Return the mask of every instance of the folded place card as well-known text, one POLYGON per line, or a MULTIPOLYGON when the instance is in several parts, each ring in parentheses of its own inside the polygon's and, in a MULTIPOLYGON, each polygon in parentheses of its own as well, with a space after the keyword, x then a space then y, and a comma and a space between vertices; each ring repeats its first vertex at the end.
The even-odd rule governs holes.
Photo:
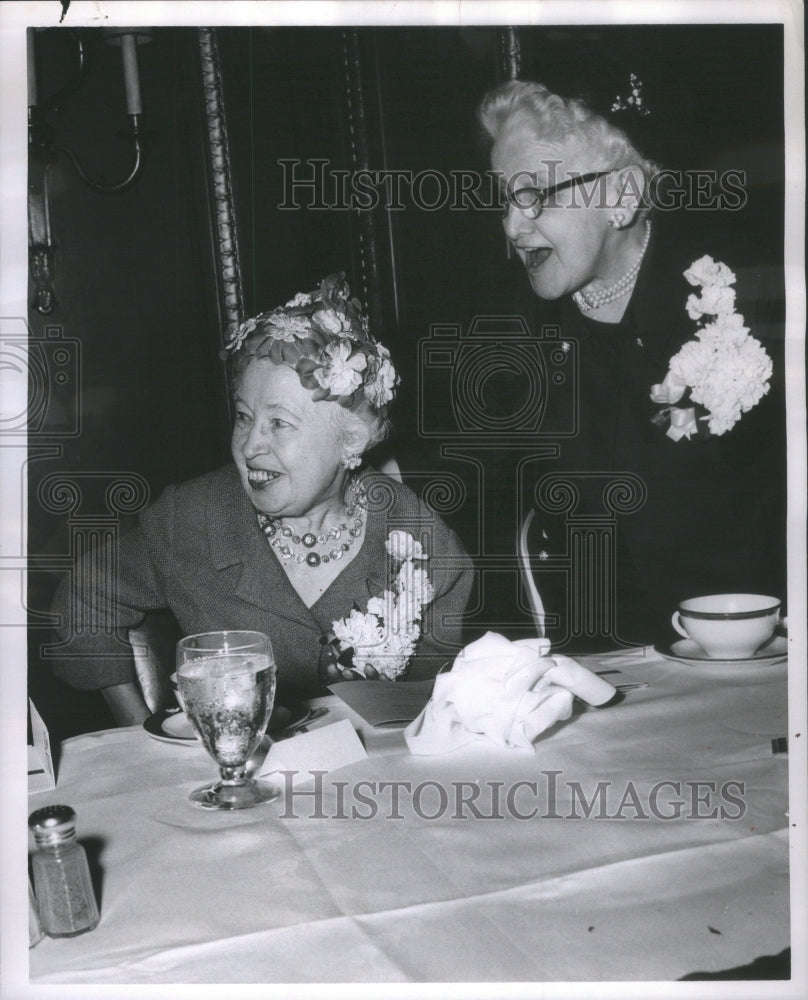
POLYGON ((349 681, 332 684, 329 689, 371 726, 391 725, 405 725, 415 719, 427 704, 432 693, 434 681, 430 680, 405 682, 371 681, 349 681))
POLYGON ((53 789, 56 785, 55 771, 48 730, 30 698, 28 702, 29 720, 30 727, 27 750, 28 758, 28 789, 29 793, 53 789))
POLYGON ((255 777, 275 775, 285 780, 281 772, 296 772, 291 779, 295 786, 312 780, 311 771, 329 772, 367 758, 367 754, 353 727, 347 719, 306 732, 273 744, 263 763, 257 771, 255 777))

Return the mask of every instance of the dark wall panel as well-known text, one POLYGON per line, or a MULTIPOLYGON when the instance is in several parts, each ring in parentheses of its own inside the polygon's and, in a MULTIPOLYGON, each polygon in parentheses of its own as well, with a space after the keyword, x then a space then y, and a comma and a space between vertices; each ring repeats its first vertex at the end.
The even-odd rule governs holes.
MULTIPOLYGON (((29 605, 34 615, 47 610, 58 575, 55 567, 70 551, 70 518, 77 514, 101 518, 108 511, 104 493, 110 481, 129 473, 143 478, 154 498, 166 484, 195 476, 225 461, 229 455, 226 398, 218 353, 219 334, 211 255, 200 82, 195 30, 161 29, 138 51, 145 127, 149 130, 146 161, 141 176, 129 190, 113 195, 96 194, 79 180, 69 160, 61 154, 52 166, 51 228, 56 248, 53 277, 58 306, 48 317, 31 310, 29 322, 34 339, 45 340, 54 333, 78 352, 68 366, 69 394, 79 387, 80 434, 63 438, 65 414, 52 406, 30 441, 28 525, 30 555, 43 569, 29 574, 29 605), (55 475, 77 482, 83 495, 81 510, 59 511, 39 491, 55 475), (56 444, 59 453, 38 457, 38 447, 56 444)), ((46 116, 56 142, 71 148, 93 180, 114 184, 129 172, 128 145, 121 135, 126 125, 120 50, 104 43, 97 32, 85 32, 89 65, 83 85, 46 116)), ((31 688, 56 736, 99 707, 61 688, 54 693, 39 662, 39 646, 51 638, 47 628, 33 627, 30 632, 31 688)), ((40 98, 56 92, 72 74, 77 52, 71 31, 54 30, 37 33, 37 55, 40 98)), ((39 183, 43 164, 34 159, 29 170, 30 183, 39 183)), ((45 352, 53 358, 53 340, 45 352)))

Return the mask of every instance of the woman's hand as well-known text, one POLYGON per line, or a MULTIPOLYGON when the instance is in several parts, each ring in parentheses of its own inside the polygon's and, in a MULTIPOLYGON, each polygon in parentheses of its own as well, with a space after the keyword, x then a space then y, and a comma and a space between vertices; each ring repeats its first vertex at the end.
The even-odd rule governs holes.
POLYGON ((138 686, 134 681, 102 688, 101 692, 118 726, 129 726, 142 724, 151 714, 143 698, 138 686))
POLYGON ((329 663, 326 668, 327 683, 335 683, 343 681, 362 680, 378 680, 380 676, 378 672, 372 667, 366 665, 364 674, 357 669, 353 668, 347 668, 342 670, 333 663, 329 663))

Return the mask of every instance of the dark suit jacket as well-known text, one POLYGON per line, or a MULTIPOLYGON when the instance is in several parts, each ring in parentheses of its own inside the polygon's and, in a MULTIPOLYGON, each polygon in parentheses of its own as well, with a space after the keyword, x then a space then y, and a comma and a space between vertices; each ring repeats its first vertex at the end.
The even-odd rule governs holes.
MULTIPOLYGON (((581 434, 562 448, 561 466, 568 471, 598 469, 635 474, 645 494, 634 511, 617 512, 617 616, 625 640, 660 641, 670 634, 669 617, 680 600, 701 594, 743 591, 785 596, 785 434, 781 327, 776 321, 776 290, 769 283, 770 272, 740 264, 737 247, 723 250, 708 236, 674 239, 661 224, 624 318, 615 328, 585 320, 569 299, 562 306, 564 334, 579 339, 581 359, 581 434), (649 399, 650 386, 664 379, 672 356, 695 335, 696 324, 686 315, 685 300, 694 289, 684 280, 683 271, 705 253, 727 263, 738 274, 736 307, 774 361, 775 369, 769 393, 724 435, 675 442, 650 420, 660 408, 649 399)), ((601 497, 594 502, 603 510, 601 497)))
POLYGON ((460 645, 461 618, 473 583, 471 563, 455 534, 406 487, 374 472, 362 477, 369 499, 365 539, 359 552, 311 608, 307 608, 288 580, 259 527, 255 513, 232 465, 189 482, 167 488, 153 505, 141 513, 136 527, 122 539, 115 578, 93 584, 92 555, 82 562, 72 603, 70 580, 62 582, 53 607, 61 619, 66 656, 55 662, 54 672, 75 688, 94 689, 134 680, 133 666, 121 637, 114 635, 139 624, 148 610, 171 609, 184 635, 224 629, 255 629, 269 634, 278 666, 278 692, 304 697, 323 693, 318 670, 323 652, 322 639, 334 620, 348 615, 355 604, 364 612, 368 600, 389 586, 385 540, 392 529, 406 530, 422 541, 430 557, 426 567, 435 592, 407 678, 432 677, 444 662, 452 659, 460 645))
MULTIPOLYGON (((560 619, 549 637, 562 642, 572 636, 571 650, 614 645, 616 639, 643 643, 677 638, 669 622, 678 601, 701 594, 746 591, 785 597, 785 424, 781 269, 762 264, 748 247, 720 242, 720 234, 708 225, 695 232, 693 218, 680 227, 672 218, 656 218, 649 247, 623 321, 613 325, 587 320, 569 298, 547 303, 534 296, 523 273, 518 273, 519 291, 510 293, 504 309, 492 300, 488 313, 523 316, 534 338, 552 330, 556 347, 567 340, 578 366, 561 385, 536 375, 533 391, 547 395, 536 444, 557 449, 555 457, 546 454, 520 470, 505 448, 484 455, 488 484, 502 492, 498 505, 502 511, 514 506, 509 495, 517 488, 527 508, 536 507, 533 536, 534 574, 547 611, 560 619), (685 311, 686 296, 695 291, 682 276, 687 266, 706 253, 736 271, 737 309, 775 362, 770 392, 727 433, 707 440, 672 440, 650 420, 660 408, 649 399, 651 386, 666 377, 670 359, 697 330, 685 311), (595 593, 578 572, 584 561, 610 560, 614 576, 595 593), (577 501, 566 506, 561 491, 553 499, 540 486, 552 473, 572 485, 567 495, 577 492, 577 501), (586 551, 589 540, 594 548, 606 523, 615 528, 611 551, 586 551), (611 635, 591 624, 614 611, 617 624, 611 635), (607 482, 631 484, 603 493, 607 482), (588 524, 590 536, 573 533, 588 524), (577 603, 570 598, 575 587, 580 591, 577 603)), ((524 371, 500 374, 499 397, 504 414, 514 411, 514 400, 526 400, 524 371)), ((487 620, 513 620, 514 588, 486 591, 487 620)), ((502 517, 502 539, 488 538, 490 546, 512 551, 515 526, 502 517)))

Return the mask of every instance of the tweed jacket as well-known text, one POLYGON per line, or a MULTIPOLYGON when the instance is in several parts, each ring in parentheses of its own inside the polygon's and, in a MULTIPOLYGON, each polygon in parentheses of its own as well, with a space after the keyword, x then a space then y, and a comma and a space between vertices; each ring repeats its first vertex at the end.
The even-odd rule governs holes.
MULTIPOLYGON (((73 687, 90 690, 132 681, 135 676, 131 657, 122 639, 127 629, 137 626, 149 610, 170 609, 184 634, 226 629, 255 629, 269 634, 278 668, 278 692, 304 698, 323 693, 320 670, 324 651, 323 638, 334 620, 347 616, 355 605, 365 612, 369 597, 381 594, 389 585, 389 560, 384 543, 391 529, 404 529, 420 539, 430 557, 426 565, 436 596, 426 610, 422 633, 407 675, 409 680, 432 676, 460 649, 462 616, 471 593, 472 564, 454 533, 407 488, 379 473, 367 472, 361 477, 368 496, 366 533, 360 550, 310 609, 299 597, 266 541, 232 464, 187 483, 168 487, 155 503, 141 513, 137 525, 121 540, 116 578, 103 587, 71 588, 69 579, 62 582, 53 603, 70 656, 55 661, 54 672, 73 687), (93 635, 83 624, 93 619, 98 627, 93 635)), ((87 562, 75 580, 90 580, 87 562)))

